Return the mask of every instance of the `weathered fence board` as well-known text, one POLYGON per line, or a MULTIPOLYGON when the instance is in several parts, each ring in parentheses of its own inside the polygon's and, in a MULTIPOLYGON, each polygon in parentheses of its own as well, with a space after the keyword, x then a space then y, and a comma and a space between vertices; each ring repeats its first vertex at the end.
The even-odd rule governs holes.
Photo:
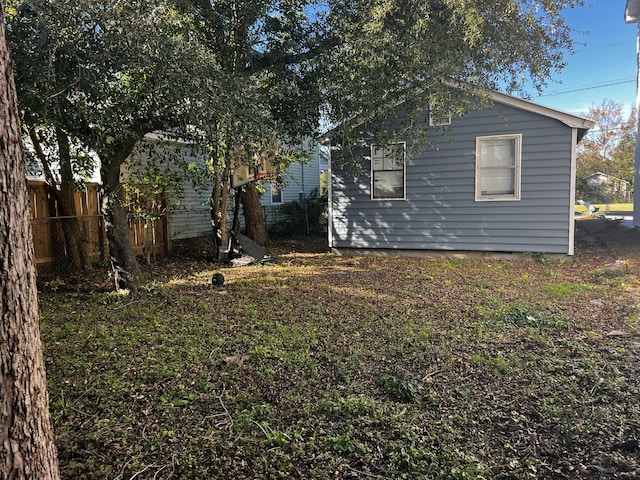
MULTIPOLYGON (((50 186, 43 182, 29 181, 28 192, 31 202, 32 228, 36 261, 38 265, 53 265, 57 263, 63 265, 68 257, 67 247, 64 236, 62 222, 71 218, 62 216, 50 186)), ((144 255, 149 259, 151 255, 164 254, 169 252, 171 247, 169 222, 167 216, 167 196, 155 195, 148 199, 140 200, 131 206, 130 221, 130 240, 137 255, 144 255), (138 214, 141 201, 152 215, 141 216, 138 214)), ((100 210, 99 186, 90 184, 82 191, 76 192, 75 202, 77 218, 90 261, 107 260, 108 253, 104 223, 100 210)))

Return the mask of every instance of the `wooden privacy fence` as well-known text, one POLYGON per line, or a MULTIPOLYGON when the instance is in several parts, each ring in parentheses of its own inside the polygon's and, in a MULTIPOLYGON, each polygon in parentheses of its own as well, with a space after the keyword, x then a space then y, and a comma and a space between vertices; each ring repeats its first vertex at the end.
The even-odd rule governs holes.
MULTIPOLYGON (((108 248, 103 217, 100 211, 100 203, 99 186, 94 184, 87 185, 83 191, 76 192, 75 197, 76 217, 61 216, 60 210, 50 186, 43 182, 28 182, 28 193, 30 198, 32 218, 32 230, 36 262, 39 265, 50 265, 63 267, 69 264, 70 250, 64 234, 63 222, 76 218, 81 232, 81 240, 84 244, 89 262, 108 261, 108 248)), ((168 215, 168 204, 166 195, 155 195, 143 200, 139 198, 130 209, 129 222, 131 243, 137 255, 144 255, 149 259, 152 255, 169 253, 171 247, 168 215), (148 206, 151 210, 145 210, 143 206, 148 206), (140 215, 143 210, 146 214, 140 215)))

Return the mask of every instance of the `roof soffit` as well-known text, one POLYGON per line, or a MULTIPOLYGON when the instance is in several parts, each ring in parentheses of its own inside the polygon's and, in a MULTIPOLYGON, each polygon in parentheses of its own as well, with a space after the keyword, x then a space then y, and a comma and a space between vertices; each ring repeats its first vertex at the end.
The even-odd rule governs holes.
POLYGON ((640 0, 627 0, 626 4, 625 13, 625 23, 633 23, 638 22, 640 15, 640 0))

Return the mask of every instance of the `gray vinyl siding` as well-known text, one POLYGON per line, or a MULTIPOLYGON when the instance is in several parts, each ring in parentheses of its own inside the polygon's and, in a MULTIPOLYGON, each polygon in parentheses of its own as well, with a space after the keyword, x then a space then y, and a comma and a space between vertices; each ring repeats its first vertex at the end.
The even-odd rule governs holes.
POLYGON ((370 161, 363 159, 363 173, 356 178, 345 176, 332 166, 331 208, 332 212, 332 246, 338 248, 449 250, 466 251, 571 253, 571 181, 572 129, 555 119, 507 106, 468 113, 464 118, 454 120, 445 137, 437 126, 431 129, 431 137, 438 147, 428 147, 411 157, 411 139, 406 139, 408 146, 406 173, 406 200, 371 200, 370 161), (475 201, 475 159, 476 137, 522 133, 521 201, 475 201))
POLYGON ((212 234, 211 216, 210 209, 208 202, 209 198, 209 192, 197 192, 188 182, 184 187, 184 197, 177 204, 175 200, 172 202, 171 221, 171 227, 172 239, 187 239, 212 234))
MULTIPOLYGON (((192 181, 186 178, 182 186, 182 190, 180 198, 177 194, 171 194, 171 209, 170 213, 171 229, 171 236, 173 240, 193 238, 212 234, 211 217, 209 203, 210 188, 195 188, 192 181)), ((185 161, 203 167, 207 161, 205 155, 191 149, 180 148, 170 144, 164 144, 158 148, 178 148, 178 152, 185 161)))

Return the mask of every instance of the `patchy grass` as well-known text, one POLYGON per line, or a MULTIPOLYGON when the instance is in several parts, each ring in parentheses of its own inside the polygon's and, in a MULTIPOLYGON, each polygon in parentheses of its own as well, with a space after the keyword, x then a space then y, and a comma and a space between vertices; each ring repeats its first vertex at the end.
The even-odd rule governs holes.
MULTIPOLYGON (((594 203, 593 206, 599 208, 599 213, 604 213, 612 215, 631 215, 633 212, 633 203, 618 203, 600 204, 594 203)), ((587 213, 587 209, 584 205, 575 204, 575 213, 583 215, 587 213)))
POLYGON ((366 478, 415 479, 637 478, 640 471, 640 347, 634 263, 621 269, 603 246, 582 242, 573 262, 381 258, 342 258, 323 253, 305 253, 299 244, 295 253, 281 255, 276 265, 222 269, 227 281, 221 289, 210 286, 213 265, 193 260, 167 262, 155 268, 138 298, 124 298, 105 291, 56 286, 41 293, 42 324, 51 401, 63 478, 104 479, 290 479, 366 478))

